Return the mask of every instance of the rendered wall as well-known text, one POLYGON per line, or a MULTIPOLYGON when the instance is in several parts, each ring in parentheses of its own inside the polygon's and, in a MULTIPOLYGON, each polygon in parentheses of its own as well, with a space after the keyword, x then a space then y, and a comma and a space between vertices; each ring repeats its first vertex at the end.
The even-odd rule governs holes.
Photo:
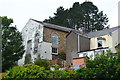
POLYGON ((107 47, 112 48, 112 35, 108 34, 109 35, 105 35, 91 38, 90 41, 90 49, 97 49, 98 47, 98 45, 97 38, 101 37, 106 39, 107 40, 103 40, 102 42, 102 44, 103 42, 102 47, 107 47))

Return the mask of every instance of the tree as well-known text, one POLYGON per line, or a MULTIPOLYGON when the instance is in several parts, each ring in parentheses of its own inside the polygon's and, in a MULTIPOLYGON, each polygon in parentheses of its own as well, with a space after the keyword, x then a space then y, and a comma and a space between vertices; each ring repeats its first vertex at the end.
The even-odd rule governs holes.
POLYGON ((53 14, 56 16, 52 17, 50 15, 49 19, 45 19, 44 22, 48 22, 54 24, 60 25, 63 26, 67 26, 68 24, 66 21, 68 12, 67 14, 67 11, 69 10, 65 10, 61 5, 59 8, 58 7, 56 13, 53 14))
POLYGON ((84 2, 81 4, 78 3, 80 2, 76 2, 72 4, 74 5, 70 8, 65 10, 63 7, 59 7, 56 12, 56 13, 53 14, 56 16, 52 17, 49 17, 49 19, 45 19, 44 22, 52 23, 55 24, 71 28, 75 28, 73 29, 77 28, 78 30, 78 28, 82 30, 92 31, 101 30, 106 27, 108 20, 107 15, 102 13, 104 12, 102 11, 99 12, 98 8, 91 2, 87 1, 88 2, 84 2))
POLYGON ((22 58, 22 56, 24 52, 24 46, 22 44, 22 38, 21 34, 17 29, 15 25, 15 27, 11 26, 11 23, 13 23, 13 19, 9 18, 6 17, 8 16, 2 16, 4 17, 0 17, 2 20, 2 70, 3 72, 8 69, 12 67, 17 64, 17 61, 22 58))
POLYGON ((91 59, 87 60, 86 64, 86 68, 82 68, 77 71, 76 76, 79 78, 89 79, 93 78, 98 79, 102 78, 107 79, 119 79, 120 78, 119 73, 120 75, 120 54, 119 53, 115 54, 116 53, 107 52, 109 53, 98 55, 100 56, 96 55, 98 56, 93 60, 89 60, 91 59))

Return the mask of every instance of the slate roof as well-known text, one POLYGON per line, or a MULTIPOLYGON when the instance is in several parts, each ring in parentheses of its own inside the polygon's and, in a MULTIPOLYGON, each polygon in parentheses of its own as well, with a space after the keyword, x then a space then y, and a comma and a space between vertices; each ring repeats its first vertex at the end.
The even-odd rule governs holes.
POLYGON ((53 24, 47 23, 33 19, 30 20, 32 20, 39 23, 43 24, 44 27, 57 30, 70 33, 73 32, 82 36, 90 38, 104 35, 109 34, 110 34, 114 31, 118 29, 120 29, 120 26, 115 27, 101 30, 100 31, 90 32, 85 34, 84 35, 81 31, 69 28, 68 28, 61 26, 53 24))
POLYGON ((90 38, 100 36, 108 34, 110 34, 114 31, 118 29, 120 29, 120 26, 115 27, 106 29, 105 29, 98 31, 92 32, 85 34, 84 35, 90 38))
POLYGON ((30 19, 36 22, 40 23, 44 25, 44 27, 53 29, 58 30, 65 32, 69 32, 68 33, 72 30, 73 30, 75 29, 68 28, 61 26, 60 26, 53 24, 42 22, 34 19, 30 19))

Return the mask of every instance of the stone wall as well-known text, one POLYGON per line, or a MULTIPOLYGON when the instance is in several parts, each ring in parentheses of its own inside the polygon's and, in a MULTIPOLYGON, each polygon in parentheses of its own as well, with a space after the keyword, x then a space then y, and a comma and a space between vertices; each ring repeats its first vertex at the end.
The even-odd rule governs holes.
POLYGON ((43 41, 47 42, 52 43, 52 34, 56 33, 58 36, 58 53, 64 52, 65 54, 66 52, 66 36, 69 34, 66 32, 61 31, 48 28, 44 27, 44 28, 43 32, 44 30, 43 34, 44 32, 43 37, 43 41))

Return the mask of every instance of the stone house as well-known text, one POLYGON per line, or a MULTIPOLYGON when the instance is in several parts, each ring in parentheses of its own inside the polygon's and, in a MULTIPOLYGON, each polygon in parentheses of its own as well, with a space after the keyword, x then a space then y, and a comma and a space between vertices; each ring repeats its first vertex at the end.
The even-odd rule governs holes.
MULTIPOLYGON (((77 56, 79 55, 74 55, 74 56, 72 54, 75 54, 73 53, 71 53, 69 49, 72 49, 67 46, 71 46, 70 43, 72 43, 71 41, 75 41, 75 45, 74 43, 75 49, 74 47, 73 52, 77 52, 77 49, 76 49, 78 45, 77 40, 77 35, 80 35, 80 38, 86 38, 86 37, 82 37, 82 35, 78 34, 81 32, 73 29, 72 29, 56 25, 42 22, 37 20, 31 19, 26 23, 26 24, 22 31, 23 40, 23 44, 25 47, 25 52, 22 59, 21 58, 18 62, 19 65, 23 65, 25 60, 25 56, 28 56, 29 55, 31 63, 32 62, 34 62, 39 56, 42 59, 47 59, 51 60, 60 58, 57 56, 62 53, 66 53, 64 54, 68 57, 66 57, 66 61, 68 61, 67 63, 69 62, 70 64, 69 60, 74 57, 79 57, 77 56), (72 55, 72 56, 68 56, 70 55, 72 55), (67 42, 71 42, 69 43, 67 42), (68 55, 67 54, 68 54, 70 54, 68 55)), ((87 37, 88 43, 89 41, 89 40, 87 37)), ((80 43, 79 41, 79 45, 81 45, 80 43)), ((89 48, 88 46, 88 48, 87 51, 89 48)), ((89 44, 88 45, 89 47, 89 44)))

